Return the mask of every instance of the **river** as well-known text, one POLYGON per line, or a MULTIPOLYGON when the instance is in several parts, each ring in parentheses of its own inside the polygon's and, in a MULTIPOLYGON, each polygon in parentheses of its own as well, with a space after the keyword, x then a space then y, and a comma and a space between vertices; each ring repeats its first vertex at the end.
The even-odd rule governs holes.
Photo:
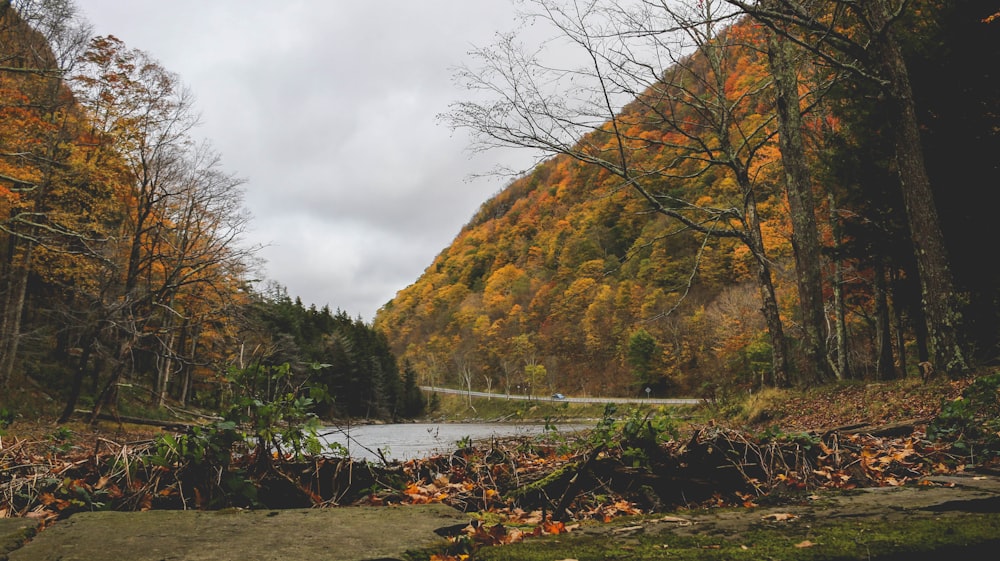
MULTIPOLYGON (((458 442, 467 439, 482 441, 495 437, 535 436, 544 432, 545 424, 463 423, 410 423, 406 424, 364 425, 326 427, 319 433, 327 443, 338 443, 346 448, 349 456, 357 460, 380 461, 379 452, 388 460, 406 460, 425 457, 438 453, 446 453, 456 450, 458 442)), ((556 427, 560 434, 570 434, 579 430, 593 428, 593 425, 574 424, 556 427)))

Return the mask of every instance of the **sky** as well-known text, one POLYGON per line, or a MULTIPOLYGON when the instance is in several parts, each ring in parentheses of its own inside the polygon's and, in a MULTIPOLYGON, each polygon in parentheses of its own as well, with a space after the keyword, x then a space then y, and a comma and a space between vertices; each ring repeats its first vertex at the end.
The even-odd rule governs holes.
POLYGON ((456 65, 472 63, 469 50, 492 43, 495 33, 510 31, 518 26, 511 0, 130 0, 77 0, 77 6, 99 35, 113 35, 158 60, 194 93, 202 124, 192 136, 209 141, 222 156, 224 170, 244 179, 245 203, 253 217, 246 244, 262 244, 263 278, 280 283, 307 305, 330 306, 367 321, 400 290, 413 283, 451 241, 484 201, 507 185, 508 177, 478 177, 499 165, 522 169, 529 167, 535 155, 517 151, 470 154, 468 135, 450 129, 435 118, 453 102, 469 97, 451 82, 456 65))

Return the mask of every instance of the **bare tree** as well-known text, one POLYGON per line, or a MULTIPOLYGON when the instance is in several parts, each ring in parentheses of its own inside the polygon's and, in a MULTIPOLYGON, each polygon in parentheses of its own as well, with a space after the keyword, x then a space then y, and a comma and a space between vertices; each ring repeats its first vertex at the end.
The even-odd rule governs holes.
POLYGON ((774 113, 760 113, 761 103, 771 95, 769 76, 745 77, 740 87, 730 87, 737 62, 754 48, 726 30, 735 12, 722 1, 705 1, 694 4, 644 1, 624 2, 534 0, 536 11, 528 17, 553 25, 557 31, 561 57, 569 45, 579 54, 577 66, 557 66, 544 58, 545 51, 528 52, 510 35, 502 36, 497 44, 473 52, 480 66, 460 69, 456 78, 467 87, 491 99, 456 103, 444 118, 453 126, 474 131, 478 150, 498 146, 520 146, 568 156, 620 178, 620 186, 643 198, 651 211, 671 218, 701 236, 733 239, 745 245, 751 255, 773 351, 772 383, 784 385, 790 382, 785 338, 763 234, 758 201, 773 195, 771 186, 760 180, 761 150, 774 141, 775 121, 774 113), (699 182, 733 186, 714 190, 711 204, 679 193, 699 182), (723 175, 726 180, 710 182, 708 175, 723 175))

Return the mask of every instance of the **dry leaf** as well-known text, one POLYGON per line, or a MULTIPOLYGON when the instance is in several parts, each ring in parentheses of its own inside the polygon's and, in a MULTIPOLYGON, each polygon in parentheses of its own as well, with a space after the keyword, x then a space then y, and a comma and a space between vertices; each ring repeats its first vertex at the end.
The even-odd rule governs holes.
POLYGON ((815 546, 816 544, 808 540, 805 540, 795 545, 794 547, 799 548, 807 548, 815 546))

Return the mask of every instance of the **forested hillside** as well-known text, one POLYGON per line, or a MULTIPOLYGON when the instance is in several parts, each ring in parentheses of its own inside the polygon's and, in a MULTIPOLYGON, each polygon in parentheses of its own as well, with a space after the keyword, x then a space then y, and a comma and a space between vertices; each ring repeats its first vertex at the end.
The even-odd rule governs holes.
POLYGON ((459 80, 497 100, 456 103, 446 120, 480 135, 481 147, 521 145, 552 156, 489 200, 420 277, 381 309, 375 323, 426 383, 544 393, 600 394, 709 395, 770 385, 810 384, 835 378, 877 380, 919 375, 960 376, 976 365, 997 360, 1000 267, 989 249, 992 214, 983 197, 995 186, 1000 162, 1000 83, 990 61, 1000 60, 1000 26, 988 1, 872 2, 872 10, 856 10, 847 2, 680 2, 674 13, 659 5, 646 12, 626 12, 627 3, 576 4, 543 0, 531 3, 560 38, 583 49, 594 65, 564 72, 519 49, 514 36, 477 51, 477 65, 459 71, 459 80), (925 171, 934 198, 922 197, 911 180, 925 171), (911 83, 916 127, 905 127, 909 105, 911 83), (677 29, 670 37, 689 48, 678 53, 664 34, 677 29), (632 99, 619 110, 611 106, 616 96, 632 99), (899 52, 908 74, 891 57, 899 52), (653 39, 638 48, 628 41, 653 39), (925 164, 911 166, 915 153, 925 164), (940 238, 945 248, 932 255, 940 238))
POLYGON ((0 1, 0 408, 17 407, 17 390, 39 390, 62 408, 64 421, 78 410, 118 413, 118 405, 145 410, 195 406, 222 409, 233 396, 232 372, 290 364, 290 391, 296 395, 323 388, 333 395, 316 400, 316 414, 386 417, 420 413, 420 395, 406 397, 394 356, 372 327, 339 311, 307 309, 277 285, 262 290, 250 280, 256 275, 255 250, 241 238, 250 220, 243 206, 242 180, 223 170, 220 154, 196 135, 198 117, 190 90, 149 54, 129 47, 113 36, 92 37, 87 23, 70 2, 0 1))

